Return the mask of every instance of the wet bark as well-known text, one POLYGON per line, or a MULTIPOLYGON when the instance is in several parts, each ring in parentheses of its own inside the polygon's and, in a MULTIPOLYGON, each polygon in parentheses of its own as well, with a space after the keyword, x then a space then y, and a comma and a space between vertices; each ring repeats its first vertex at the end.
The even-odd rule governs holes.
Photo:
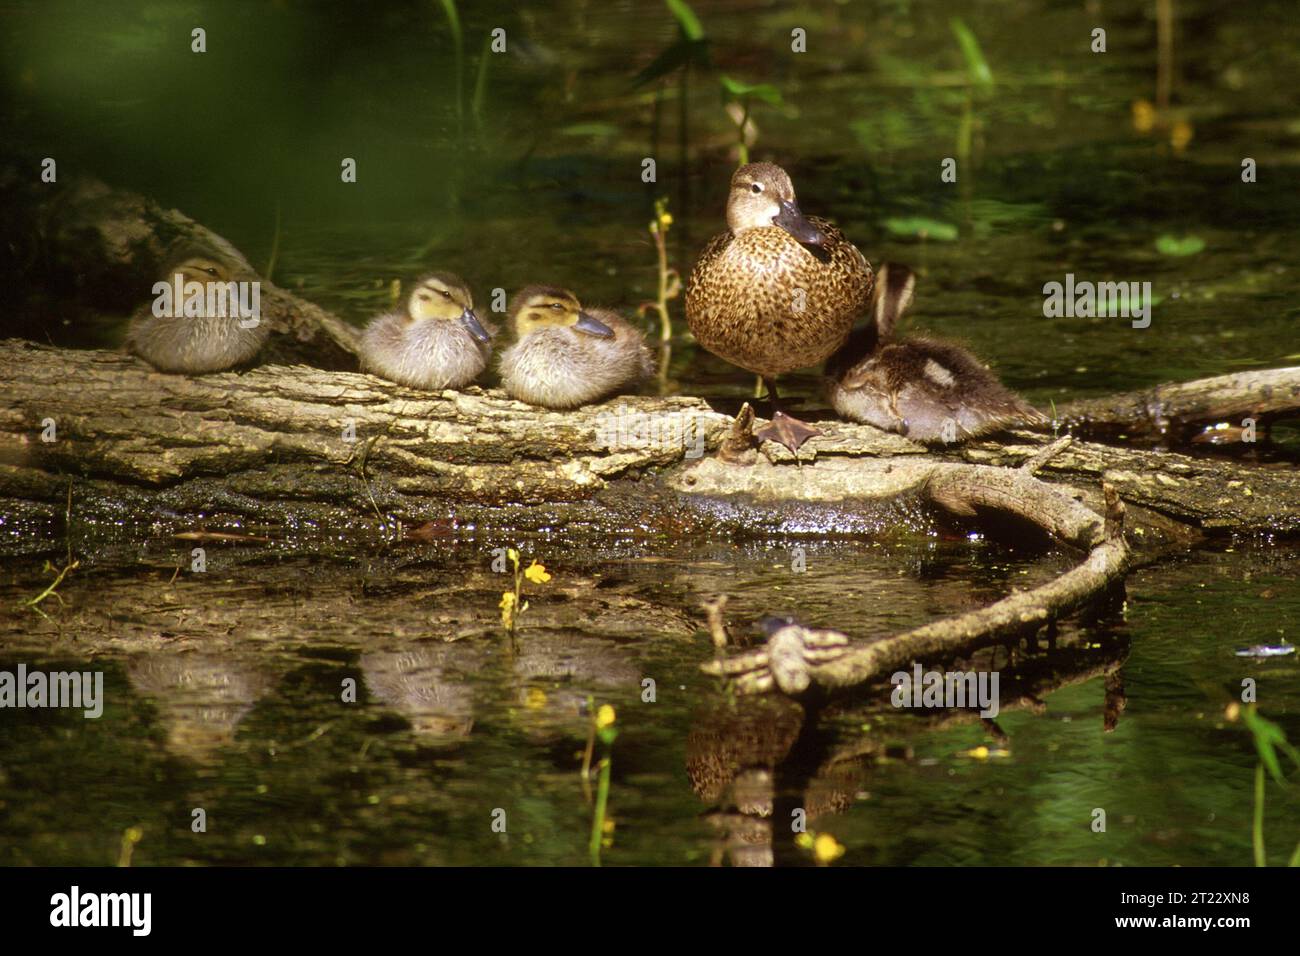
MULTIPOLYGON (((573 412, 553 413, 513 401, 498 390, 431 393, 411 390, 365 374, 279 366, 193 378, 161 374, 131 356, 115 352, 59 349, 10 339, 0 343, 0 367, 6 370, 6 395, 0 411, 0 496, 11 500, 8 511, 33 503, 61 509, 71 481, 83 501, 94 498, 110 509, 236 515, 253 522, 280 523, 292 516, 344 522, 381 515, 418 523, 457 513, 483 517, 499 507, 534 508, 536 522, 571 519, 682 523, 693 509, 703 520, 779 530, 794 513, 854 519, 910 495, 964 515, 1007 509, 994 495, 998 468, 961 472, 968 466, 1019 466, 1041 452, 1046 439, 1028 433, 936 452, 865 426, 830 421, 801 451, 801 461, 769 442, 731 462, 715 454, 731 434, 731 419, 697 398, 624 397, 573 412), (967 506, 956 507, 946 489, 959 480, 973 481, 967 506)), ((1040 474, 1099 510, 1103 479, 1130 505, 1130 528, 1160 543, 1211 532, 1300 532, 1300 478, 1293 469, 1075 442, 1044 463, 1040 474)))
MULTIPOLYGON (((1300 366, 1234 373, 1185 383, 1163 384, 1150 389, 1097 399, 1073 402, 1060 409, 1060 420, 1073 430, 1104 437, 1124 434, 1130 437, 1156 438, 1177 443, 1193 440, 1205 426, 1221 423, 1230 427, 1234 438, 1246 419, 1253 419, 1260 430, 1266 429, 1271 422, 1285 415, 1294 416, 1300 408, 1300 366)), ((1213 441, 1212 431, 1204 437, 1213 441)))

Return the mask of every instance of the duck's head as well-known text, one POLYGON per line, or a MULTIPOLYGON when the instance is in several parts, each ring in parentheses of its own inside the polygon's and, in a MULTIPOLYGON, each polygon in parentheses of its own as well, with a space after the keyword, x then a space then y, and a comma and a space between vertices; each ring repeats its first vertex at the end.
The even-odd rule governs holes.
POLYGON ((510 310, 510 322, 517 338, 522 338, 531 332, 547 328, 572 328, 577 331, 602 338, 612 338, 616 334, 610 327, 582 310, 581 303, 572 292, 552 287, 530 286, 516 294, 510 310))
POLYGON ((462 279, 447 273, 433 273, 423 277, 416 282, 407 300, 407 314, 411 322, 436 321, 458 321, 479 343, 489 343, 490 335, 480 322, 473 310, 471 293, 462 279))
POLYGON ((825 244, 826 236, 799 211, 791 178, 781 167, 768 163, 752 163, 742 166, 733 173, 727 207, 727 222, 732 233, 738 235, 749 229, 774 225, 784 230, 801 243, 818 246, 825 244))
POLYGON ((166 271, 164 281, 172 282, 178 274, 184 284, 194 282, 204 285, 213 282, 227 282, 232 280, 232 270, 218 260, 203 255, 190 255, 178 260, 175 265, 166 271))

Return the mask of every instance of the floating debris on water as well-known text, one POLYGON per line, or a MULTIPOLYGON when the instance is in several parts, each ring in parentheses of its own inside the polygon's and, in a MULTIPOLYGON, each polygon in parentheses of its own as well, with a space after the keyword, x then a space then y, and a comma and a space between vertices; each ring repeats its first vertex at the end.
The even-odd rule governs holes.
POLYGON ((1296 651, 1295 645, 1286 643, 1280 644, 1264 644, 1238 649, 1234 654, 1239 657, 1250 657, 1261 658, 1290 655, 1296 651))

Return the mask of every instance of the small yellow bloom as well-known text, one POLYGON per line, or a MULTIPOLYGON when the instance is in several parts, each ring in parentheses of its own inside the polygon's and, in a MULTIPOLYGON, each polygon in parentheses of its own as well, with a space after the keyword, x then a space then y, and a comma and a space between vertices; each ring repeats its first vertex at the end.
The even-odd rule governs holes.
POLYGON ((806 832, 802 832, 795 837, 795 844, 802 849, 812 851, 814 844, 814 840, 812 835, 806 832))
POLYGON ((1132 121, 1134 129, 1140 133, 1148 133, 1154 128, 1156 120, 1156 111, 1153 105, 1148 101, 1140 99, 1133 102, 1132 107, 1132 121))
POLYGON ((539 710, 545 708, 547 701, 547 696, 545 692, 539 688, 529 688, 526 695, 525 702, 526 708, 532 710, 539 710))
POLYGON ((1173 148, 1176 152, 1182 152, 1193 138, 1193 129, 1190 123, 1184 120, 1180 120, 1173 125, 1170 134, 1170 141, 1173 148))
POLYGON ((517 598, 513 591, 503 592, 500 604, 501 616, 502 621, 505 626, 510 627, 512 623, 515 613, 517 604, 517 598))
POLYGON ((977 760, 988 760, 990 752, 988 747, 982 745, 965 752, 965 755, 977 760))
POLYGON ((524 572, 525 577, 530 581, 537 584, 543 584, 551 581, 552 575, 548 573, 543 565, 534 560, 524 572))
POLYGON ((596 719, 596 725, 597 729, 603 729, 614 724, 616 719, 616 713, 614 708, 610 705, 601 705, 597 712, 596 719))
POLYGON ((673 216, 669 213, 665 211, 659 215, 659 222, 662 228, 666 229, 671 226, 674 221, 673 216))
POLYGON ((847 849, 828 833, 820 833, 815 837, 813 850, 816 861, 820 864, 827 864, 844 855, 847 849))

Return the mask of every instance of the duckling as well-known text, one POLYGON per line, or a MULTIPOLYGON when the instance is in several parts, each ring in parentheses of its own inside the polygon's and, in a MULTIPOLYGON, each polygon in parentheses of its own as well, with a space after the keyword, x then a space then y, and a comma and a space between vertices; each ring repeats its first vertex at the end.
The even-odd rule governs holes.
POLYGON ((612 311, 594 309, 584 310, 574 293, 553 287, 530 286, 517 293, 510 306, 509 317, 517 341, 502 353, 500 365, 503 386, 512 397, 528 403, 555 409, 569 409, 592 403, 622 391, 632 390, 654 372, 653 360, 641 332, 612 311))
POLYGON ((252 315, 241 315, 239 307, 244 302, 232 280, 235 270, 208 256, 189 254, 165 272, 159 282, 169 287, 165 300, 161 295, 138 309, 130 322, 125 344, 128 351, 144 359, 160 371, 187 374, 202 374, 224 371, 247 362, 254 358, 269 336, 269 324, 258 316, 260 296, 254 284, 252 315))
POLYGON ((415 283, 402 309, 378 315, 368 325, 361 336, 360 351, 362 369, 402 385, 429 390, 459 389, 471 382, 483 372, 490 357, 492 332, 479 319, 473 309, 471 293, 463 280, 449 273, 435 272, 422 277, 415 283))
POLYGON ((854 331, 846 343, 827 364, 827 398, 840 415, 926 443, 950 443, 1018 425, 1045 423, 1047 418, 1005 387, 973 354, 954 344, 921 337, 890 342, 895 325, 912 301, 915 278, 905 266, 885 264, 877 271, 872 322, 854 331))
POLYGON ((801 214, 790 177, 781 167, 766 162, 742 165, 732 177, 726 212, 728 230, 711 240, 696 263, 686 289, 687 322, 696 340, 708 351, 763 378, 774 408, 772 424, 754 433, 760 438, 773 438, 795 451, 806 439, 821 433, 780 410, 774 379, 781 373, 822 363, 844 343, 856 318, 868 308, 874 281, 873 270, 863 255, 830 221, 801 214))

